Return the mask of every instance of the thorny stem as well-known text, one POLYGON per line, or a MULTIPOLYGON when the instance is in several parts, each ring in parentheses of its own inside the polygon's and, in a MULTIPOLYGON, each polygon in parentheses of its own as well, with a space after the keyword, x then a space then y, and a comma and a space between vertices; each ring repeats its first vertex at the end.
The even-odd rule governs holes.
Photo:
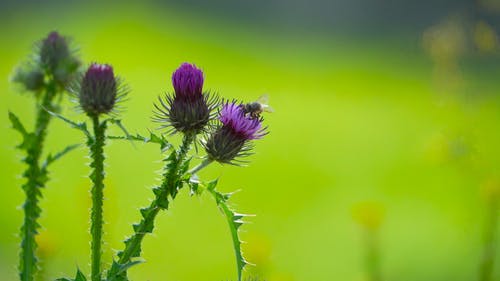
POLYGON ((480 265, 480 281, 488 281, 493 280, 492 276, 494 264, 494 260, 496 252, 496 239, 498 228, 498 218, 500 203, 500 196, 492 196, 488 201, 487 209, 486 222, 484 236, 484 245, 482 257, 480 265))
POLYGON ((134 233, 130 238, 125 241, 125 248, 122 252, 118 253, 119 259, 117 264, 114 263, 108 274, 108 281, 115 280, 118 276, 126 277, 127 268, 121 269, 120 267, 130 263, 132 258, 140 255, 141 244, 145 235, 152 232, 154 227, 154 221, 160 210, 168 210, 169 205, 168 194, 173 198, 177 195, 180 180, 183 175, 179 173, 179 169, 184 161, 192 144, 195 139, 195 135, 185 134, 182 143, 176 154, 174 159, 167 159, 173 162, 168 161, 164 169, 163 179, 161 185, 154 190, 155 198, 152 202, 149 207, 141 209, 142 219, 139 224, 134 224, 134 233))
POLYGON ((100 125, 98 115, 93 115, 91 118, 93 123, 94 135, 94 139, 89 140, 89 144, 91 152, 91 166, 93 169, 90 176, 93 183, 91 191, 92 202, 91 215, 91 281, 101 281, 101 264, 102 246, 103 224, 103 210, 104 168, 104 156, 103 149, 105 142, 106 121, 101 124, 100 125))
POLYGON ((24 217, 24 221, 21 230, 21 238, 22 236, 20 259, 19 269, 20 273, 20 279, 23 281, 32 281, 37 270, 36 243, 35 238, 39 225, 37 221, 40 216, 41 210, 38 205, 41 194, 41 190, 44 186, 46 181, 41 173, 40 162, 43 146, 51 116, 46 109, 52 110, 53 106, 52 102, 56 94, 56 84, 52 80, 46 87, 46 91, 41 104, 37 105, 37 114, 35 124, 34 138, 27 149, 27 155, 23 162, 28 163, 28 168, 23 175, 27 178, 27 182, 23 186, 26 198, 23 205, 24 217))

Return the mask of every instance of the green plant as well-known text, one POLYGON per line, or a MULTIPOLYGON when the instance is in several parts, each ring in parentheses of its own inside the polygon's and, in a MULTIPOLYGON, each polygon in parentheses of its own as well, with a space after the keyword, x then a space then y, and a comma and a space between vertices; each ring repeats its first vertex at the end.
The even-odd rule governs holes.
MULTIPOLYGON (((174 93, 163 96, 155 106, 155 119, 166 132, 182 134, 182 141, 177 150, 163 135, 150 132, 148 138, 140 135, 130 135, 119 120, 110 117, 101 121, 98 116, 112 112, 113 106, 124 96, 110 66, 93 64, 89 68, 74 91, 84 112, 90 117, 93 125, 93 132, 88 131, 86 123, 75 122, 53 112, 53 115, 81 131, 86 135, 92 161, 90 178, 93 184, 91 191, 92 198, 91 221, 91 281, 102 280, 103 274, 108 281, 114 280, 119 281, 128 280, 127 273, 129 268, 141 262, 141 246, 145 235, 153 232, 155 221, 160 211, 168 210, 170 203, 184 187, 188 185, 191 195, 200 195, 207 193, 211 195, 227 220, 231 234, 236 260, 238 281, 241 281, 243 268, 247 263, 243 257, 238 230, 243 223, 245 215, 237 213, 231 209, 228 202, 231 194, 224 194, 215 189, 218 181, 201 181, 196 174, 213 162, 225 164, 239 164, 241 157, 249 156, 252 148, 251 144, 253 140, 261 138, 266 134, 266 128, 262 127, 262 118, 258 113, 248 111, 244 104, 233 102, 220 103, 217 97, 203 91, 203 73, 193 65, 185 63, 173 74, 174 93), (118 252, 109 269, 103 270, 101 266, 101 256, 103 214, 102 213, 104 180, 103 151, 106 138, 157 144, 164 155, 164 166, 160 184, 153 189, 154 199, 149 206, 140 209, 141 219, 139 223, 133 224, 133 234, 125 240, 123 250, 118 252), (193 145, 200 140, 207 153, 199 164, 191 168, 193 145), (126 135, 105 137, 107 123, 116 124, 126 135)), ((86 280, 85 275, 78 269, 75 279, 62 278, 58 280, 86 280)))
POLYGON ((78 145, 71 145, 54 154, 48 154, 43 161, 44 145, 51 117, 48 111, 58 112, 65 87, 71 82, 75 75, 79 64, 69 46, 67 38, 61 36, 56 32, 52 32, 37 44, 29 61, 17 68, 12 80, 19 84, 35 98, 35 108, 36 112, 35 125, 32 131, 27 130, 15 113, 9 112, 9 117, 13 128, 21 134, 23 139, 21 144, 16 147, 26 153, 23 162, 28 166, 22 176, 27 180, 22 187, 25 194, 25 201, 23 205, 24 221, 21 230, 21 247, 19 268, 20 280, 33 280, 37 271, 36 243, 35 238, 40 226, 38 222, 41 212, 39 201, 42 196, 42 191, 49 179, 48 174, 48 169, 51 164, 68 152, 74 149, 78 145))

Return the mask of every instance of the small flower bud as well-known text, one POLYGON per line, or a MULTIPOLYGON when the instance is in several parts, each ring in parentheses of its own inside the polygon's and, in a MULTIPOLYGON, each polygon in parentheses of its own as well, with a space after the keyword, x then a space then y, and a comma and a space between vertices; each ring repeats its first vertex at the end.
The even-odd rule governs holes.
POLYGON ((97 115, 110 112, 113 108, 117 100, 118 94, 118 82, 114 74, 113 69, 110 65, 92 63, 84 75, 81 82, 79 92, 79 101, 81 106, 86 113, 90 115, 97 115))
POLYGON ((40 50, 40 57, 41 67, 45 69, 48 73, 52 75, 56 81, 64 86, 74 77, 80 64, 79 60, 75 57, 69 47, 69 44, 67 39, 54 31, 49 34, 41 43, 40 50))
POLYGON ((53 71, 57 68, 61 61, 66 60, 70 55, 70 51, 66 39, 57 32, 53 31, 42 41, 40 51, 40 58, 42 65, 53 71))
POLYGON ((161 128, 171 127, 178 132, 187 133, 192 133, 197 134, 203 131, 213 116, 212 112, 217 103, 217 97, 211 98, 208 93, 203 93, 203 72, 194 65, 188 63, 184 63, 172 74, 172 81, 175 91, 174 95, 167 94, 164 98, 159 98, 159 104, 155 104, 156 111, 154 120, 163 124, 161 128))
POLYGON ((222 163, 232 163, 235 158, 249 155, 252 148, 248 141, 262 138, 267 133, 266 128, 262 128, 262 118, 256 118, 246 113, 242 104, 237 104, 233 102, 224 104, 219 117, 221 124, 208 138, 204 144, 207 153, 209 158, 222 163))

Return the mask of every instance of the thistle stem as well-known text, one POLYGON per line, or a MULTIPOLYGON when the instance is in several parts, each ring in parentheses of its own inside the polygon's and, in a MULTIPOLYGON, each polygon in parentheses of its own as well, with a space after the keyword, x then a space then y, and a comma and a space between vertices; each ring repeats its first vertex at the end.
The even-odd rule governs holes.
POLYGON ((213 162, 213 159, 207 157, 199 164, 187 172, 190 174, 194 174, 196 173, 207 166, 213 162))
POLYGON ((122 252, 118 253, 119 259, 117 263, 114 263, 108 274, 108 281, 115 280, 120 276, 126 276, 127 268, 121 269, 124 265, 131 262, 132 258, 140 256, 141 246, 144 236, 148 233, 152 233, 154 226, 154 222, 160 210, 168 210, 169 205, 168 194, 174 199, 178 191, 179 182, 183 174, 179 173, 179 169, 184 161, 192 144, 195 139, 195 135, 186 134, 180 147, 175 154, 174 158, 169 157, 165 160, 167 163, 164 168, 163 180, 160 186, 154 189, 155 197, 149 207, 141 209, 141 214, 143 218, 138 224, 134 224, 134 234, 125 241, 125 248, 122 252))
POLYGON ((91 191, 92 202, 91 215, 91 281, 101 281, 101 264, 102 246, 103 224, 103 214, 104 164, 104 156, 103 149, 105 142, 105 138, 106 122, 100 123, 97 115, 92 115, 91 118, 93 123, 94 137, 89 143, 92 161, 90 165, 93 169, 90 175, 93 185, 91 191))
POLYGON ((378 242, 378 234, 377 230, 371 229, 367 229, 365 233, 365 245, 366 249, 365 258, 365 264, 368 276, 370 281, 381 281, 382 279, 380 269, 380 254, 378 242))
POLYGON ((37 105, 37 114, 35 124, 35 130, 33 134, 33 140, 26 151, 27 155, 23 161, 29 165, 23 176, 27 177, 27 181, 22 187, 25 193, 26 198, 23 205, 24 217, 24 221, 21 230, 21 238, 22 236, 20 259, 19 269, 20 273, 20 279, 23 281, 32 281, 37 270, 36 243, 35 238, 39 225, 37 221, 40 216, 41 210, 38 204, 41 196, 41 190, 44 186, 46 181, 41 175, 40 158, 43 151, 43 146, 51 116, 46 109, 53 109, 52 102, 56 94, 56 86, 53 81, 46 86, 46 90, 41 103, 37 105))
POLYGON ((496 245, 497 241, 496 239, 498 228, 498 213, 500 205, 500 198, 497 196, 492 196, 488 201, 487 209, 486 222, 484 236, 484 243, 482 257, 480 265, 480 281, 488 281, 493 280, 492 276, 494 264, 494 260, 496 252, 496 245))

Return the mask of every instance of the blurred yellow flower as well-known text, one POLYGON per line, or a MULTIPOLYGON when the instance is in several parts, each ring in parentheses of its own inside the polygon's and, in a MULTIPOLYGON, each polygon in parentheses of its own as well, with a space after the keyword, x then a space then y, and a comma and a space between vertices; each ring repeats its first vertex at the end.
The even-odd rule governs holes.
POLYGON ((383 221, 385 213, 384 207, 380 203, 367 201, 368 202, 361 202, 355 205, 352 210, 352 215, 355 221, 365 228, 369 230, 375 230, 379 228, 383 221))
POLYGON ((497 178, 491 178, 482 183, 481 192, 485 199, 488 200, 496 200, 500 199, 500 180, 497 178))

